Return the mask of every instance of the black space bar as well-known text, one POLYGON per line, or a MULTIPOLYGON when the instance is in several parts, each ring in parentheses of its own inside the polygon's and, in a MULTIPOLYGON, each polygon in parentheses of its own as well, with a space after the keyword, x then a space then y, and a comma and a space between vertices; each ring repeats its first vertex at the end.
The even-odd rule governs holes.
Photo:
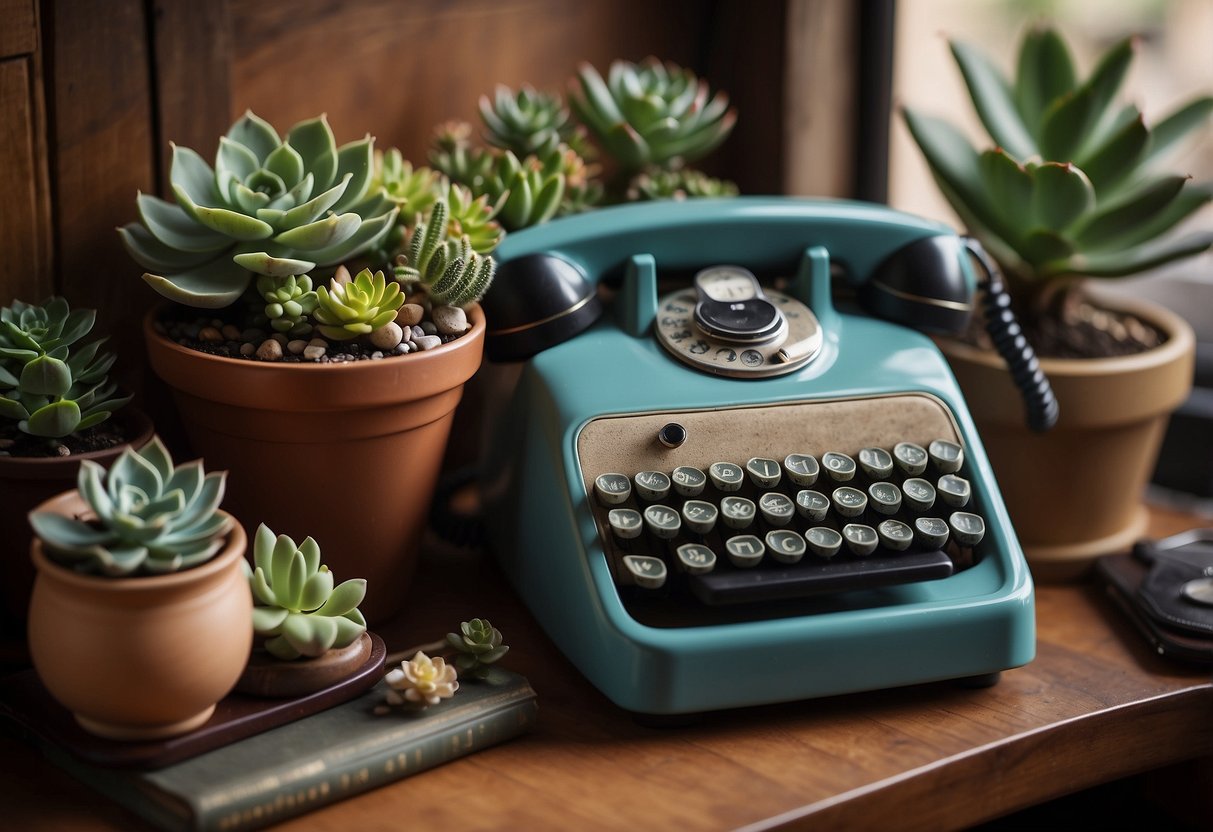
POLYGON ((948 577, 953 573, 953 563, 942 550, 894 553, 879 549, 870 556, 835 562, 802 562, 797 565, 722 571, 687 577, 690 589, 702 603, 715 605, 796 598, 819 594, 868 589, 948 577))

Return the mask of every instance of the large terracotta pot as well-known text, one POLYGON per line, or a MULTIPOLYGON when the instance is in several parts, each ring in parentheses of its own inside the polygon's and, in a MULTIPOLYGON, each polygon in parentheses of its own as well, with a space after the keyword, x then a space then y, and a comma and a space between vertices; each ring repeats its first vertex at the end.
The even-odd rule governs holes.
POLYGON ((75 488, 81 460, 93 460, 107 469, 127 447, 140 448, 152 438, 153 424, 141 411, 128 406, 116 412, 112 418, 122 424, 130 441, 109 449, 64 457, 35 458, 0 456, 0 552, 4 553, 0 566, 3 570, 2 587, 4 630, 15 635, 24 629, 34 578, 34 570, 28 554, 32 533, 26 516, 34 507, 56 495, 75 488))
POLYGON ((469 308, 470 332, 435 349, 397 358, 341 364, 273 363, 216 357, 183 347, 154 330, 154 311, 144 319, 152 369, 171 386, 194 451, 205 458, 210 468, 230 470, 226 503, 251 534, 262 521, 279 534, 317 539, 326 562, 344 579, 360 577, 368 581, 367 597, 360 608, 371 622, 384 621, 400 609, 412 573, 455 410, 465 384, 481 363, 485 324, 479 305, 469 308))
MULTIPOLYGON (((234 524, 225 547, 213 559, 197 567, 166 575, 117 578, 81 574, 52 563, 44 554, 41 542, 35 538, 30 553, 38 573, 30 606, 29 643, 34 665, 48 691, 74 714, 81 726, 96 735, 125 740, 162 738, 185 733, 208 721, 216 704, 232 689, 248 660, 252 642, 252 595, 241 565, 247 538, 239 524, 234 524)), ((77 517, 90 509, 73 490, 42 504, 38 509, 77 517)))
POLYGON ((1192 385, 1195 337, 1186 321, 1164 308, 1143 301, 1100 299, 1101 305, 1128 312, 1158 327, 1167 338, 1160 347, 1133 356, 1080 360, 1045 359, 1040 362, 1059 400, 1060 416, 1055 429, 1040 435, 1025 428, 1022 400, 999 356, 952 341, 939 342, 960 384, 992 464, 1018 536, 1035 578, 1058 581, 1081 576, 1098 556, 1124 550, 1144 533, 1147 519, 1141 496, 1154 466, 1169 414, 1184 401, 1192 385))

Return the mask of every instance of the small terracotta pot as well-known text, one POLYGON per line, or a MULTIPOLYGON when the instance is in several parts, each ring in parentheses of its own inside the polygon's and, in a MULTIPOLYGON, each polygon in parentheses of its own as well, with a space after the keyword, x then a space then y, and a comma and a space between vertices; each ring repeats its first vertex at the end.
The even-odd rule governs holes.
MULTIPOLYGON (((36 671, 51 695, 71 711, 85 730, 111 739, 138 740, 172 737, 193 730, 209 720, 216 704, 233 688, 249 657, 252 640, 252 596, 241 565, 247 538, 239 524, 234 524, 225 547, 213 559, 197 567, 167 575, 112 578, 77 573, 52 562, 45 556, 40 539, 33 542, 30 553, 37 572, 29 619, 29 644, 36 671)), ((90 510, 74 490, 42 504, 37 510, 79 517, 90 510)))
POLYGON ((212 468, 230 470, 226 503, 251 532, 263 521, 278 534, 317 539, 325 562, 344 578, 366 578, 369 590, 360 608, 370 622, 384 621, 400 609, 412 573, 455 410, 464 384, 480 366, 485 328, 484 313, 477 304, 469 308, 470 332, 435 349, 394 358, 345 364, 273 363, 217 357, 183 347, 154 330, 155 309, 144 319, 151 366, 170 385, 194 449, 212 468))
POLYGON ((28 522, 28 513, 35 507, 54 496, 75 488, 81 460, 93 460, 107 469, 127 447, 143 447, 153 436, 153 425, 146 415, 128 405, 114 414, 113 419, 123 424, 130 441, 112 448, 65 457, 37 458, 0 456, 0 541, 4 542, 0 549, 8 554, 0 565, 4 572, 2 595, 6 629, 21 630, 28 615, 29 600, 34 581, 34 567, 26 555, 33 535, 28 522))
POLYGON ((1097 556, 1125 550, 1145 532, 1147 517, 1141 494, 1153 470, 1169 414, 1184 401, 1192 385, 1195 338, 1187 322, 1168 310, 1148 302, 1100 298, 1100 305, 1134 315, 1162 330, 1167 340, 1159 347, 1137 355, 1096 359, 1041 359, 1041 366, 1053 386, 1060 405, 1059 421, 1051 431, 1039 435, 1025 428, 1023 401, 998 355, 944 339, 938 342, 959 382, 990 459, 1016 531, 1036 579, 1064 580, 1082 576, 1097 556))

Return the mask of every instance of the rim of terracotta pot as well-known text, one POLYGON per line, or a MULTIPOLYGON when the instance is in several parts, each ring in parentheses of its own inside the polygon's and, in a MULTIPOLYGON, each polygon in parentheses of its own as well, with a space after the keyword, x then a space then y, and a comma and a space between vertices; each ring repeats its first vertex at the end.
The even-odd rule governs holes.
MULTIPOLYGON (((50 559, 44 552, 41 539, 35 535, 32 540, 30 554, 38 573, 51 575, 56 580, 82 590, 133 593, 162 593, 195 582, 208 579, 229 568, 232 561, 243 557, 247 542, 247 537, 242 525, 229 513, 219 508, 218 512, 231 521, 231 527, 226 536, 224 547, 214 557, 202 564, 185 570, 159 575, 143 575, 120 577, 111 577, 77 572, 50 559)), ((59 495, 40 504, 33 511, 49 511, 69 517, 86 516, 88 512, 87 505, 75 489, 59 495)))
POLYGON ((486 327, 484 312, 476 302, 465 308, 471 327, 464 335, 433 349, 389 358, 325 364, 309 362, 265 362, 210 354, 182 346, 155 329, 156 322, 171 304, 161 303, 149 310, 142 322, 151 362, 158 375, 180 390, 206 399, 244 406, 255 406, 278 394, 300 396, 313 404, 308 409, 322 411, 341 409, 346 399, 365 405, 391 404, 438 394, 465 383, 477 369, 481 360, 469 361, 469 351, 482 355, 486 327), (221 384, 210 383, 206 378, 222 374, 226 380, 221 384), (207 367, 211 371, 191 372, 185 368, 207 367), (316 395, 317 389, 323 389, 323 395, 316 395))
POLYGON ((128 405, 112 414, 111 419, 126 421, 134 436, 125 442, 109 448, 61 457, 28 457, 0 456, 0 477, 7 477, 36 480, 62 478, 66 471, 78 468, 82 460, 97 460, 112 456, 117 457, 125 447, 140 447, 150 441, 154 433, 154 424, 142 410, 128 405))

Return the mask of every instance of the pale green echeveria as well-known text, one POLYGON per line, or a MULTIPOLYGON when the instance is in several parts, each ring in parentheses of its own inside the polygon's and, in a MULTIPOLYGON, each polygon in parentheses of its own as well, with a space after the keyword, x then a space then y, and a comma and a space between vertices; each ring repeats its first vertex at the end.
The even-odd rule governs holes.
POLYGON ((76 571, 111 576, 169 573, 196 566, 212 558, 221 548, 233 521, 218 509, 225 490, 226 472, 206 473, 200 460, 176 466, 158 436, 141 449, 125 449, 108 472, 92 460, 82 460, 77 482, 79 494, 91 511, 92 517, 72 518, 50 512, 32 512, 29 521, 51 559, 76 571))
POLYGON ((350 579, 335 587, 333 574, 320 562, 321 552, 315 540, 309 537, 297 546, 291 537, 276 534, 262 523, 254 536, 254 568, 250 570, 245 564, 254 598, 253 627, 257 635, 267 639, 265 649, 281 660, 320 656, 328 650, 346 647, 361 637, 367 627, 364 617, 357 608, 365 596, 367 582, 363 579, 350 579))
POLYGON ((335 340, 349 340, 369 333, 395 319, 397 311, 404 301, 400 285, 394 281, 388 281, 381 270, 373 274, 365 268, 350 281, 334 278, 328 287, 320 286, 317 290, 318 302, 313 315, 319 330, 325 337, 335 340))
POLYGON ((136 198, 140 220, 118 230, 129 253, 145 270, 144 279, 165 297, 194 307, 216 308, 230 305, 245 291, 253 274, 280 277, 305 274, 319 267, 334 266, 373 248, 389 231, 400 209, 381 187, 371 188, 374 150, 371 136, 337 147, 325 116, 299 122, 282 139, 271 125, 247 111, 220 140, 213 167, 192 149, 174 145, 170 177, 176 205, 143 193, 136 198))
POLYGON ((577 82, 571 89, 569 104, 582 123, 586 125, 608 153, 618 161, 625 171, 637 171, 651 165, 674 167, 704 156, 726 139, 736 122, 736 112, 729 108, 727 94, 712 94, 707 83, 701 80, 690 70, 649 57, 639 65, 619 60, 612 64, 605 81, 589 63, 579 67, 577 82))
POLYGON ((574 126, 570 120, 570 114, 558 97, 538 91, 526 84, 516 93, 505 85, 498 85, 492 99, 482 95, 479 102, 479 111, 486 128, 485 136, 489 143, 501 149, 511 151, 520 157, 533 155, 543 158, 552 152, 573 133, 574 126))
POLYGON ((131 396, 118 396, 117 385, 107 378, 116 356, 100 350, 104 338, 76 347, 76 343, 92 329, 96 315, 95 310, 83 309, 71 310, 67 301, 61 297, 52 297, 39 306, 15 301, 10 306, 0 308, 0 419, 13 421, 22 433, 50 439, 60 439, 104 422, 115 410, 129 402, 131 396))
POLYGON ((1136 273, 1204 250, 1213 244, 1213 232, 1200 232, 1178 239, 1159 239, 1213 198, 1213 185, 1191 183, 1188 176, 1156 172, 1156 163, 1190 133, 1204 124, 1213 109, 1213 97, 1196 98, 1149 127, 1136 106, 1115 101, 1134 53, 1134 39, 1122 40, 1103 55, 1086 80, 1079 80, 1066 43, 1054 29, 1040 28, 1027 32, 1020 47, 1015 77, 1009 80, 979 50, 956 40, 950 44, 981 121, 996 147, 981 152, 954 127, 940 119, 907 109, 904 117, 941 190, 968 227, 1001 264, 1015 291, 1039 290, 1052 279, 1079 276, 1112 277, 1136 273))

